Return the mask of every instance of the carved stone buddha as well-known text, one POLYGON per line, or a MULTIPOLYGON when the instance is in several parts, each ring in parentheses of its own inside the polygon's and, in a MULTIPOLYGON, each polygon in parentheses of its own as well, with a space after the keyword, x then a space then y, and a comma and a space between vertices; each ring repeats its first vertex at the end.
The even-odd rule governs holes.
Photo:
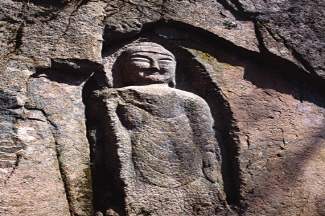
POLYGON ((118 173, 124 185, 126 211, 128 215, 140 215, 145 212, 155 215, 215 215, 225 207, 222 183, 219 152, 215 150, 218 146, 213 128, 213 119, 208 105, 202 98, 194 94, 174 88, 175 84, 176 59, 172 53, 156 43, 142 42, 128 47, 117 60, 118 66, 122 74, 125 87, 105 89, 98 93, 105 105, 106 114, 105 121, 107 125, 105 135, 106 153, 108 170, 113 170, 111 159, 112 145, 116 146, 117 156, 120 166, 118 173))

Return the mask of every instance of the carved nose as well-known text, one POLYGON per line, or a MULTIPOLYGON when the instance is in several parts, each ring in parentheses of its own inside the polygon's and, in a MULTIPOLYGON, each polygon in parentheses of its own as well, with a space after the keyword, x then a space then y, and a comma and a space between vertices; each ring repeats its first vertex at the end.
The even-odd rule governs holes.
POLYGON ((151 68, 158 69, 159 70, 160 69, 159 65, 157 61, 152 61, 151 66, 151 68))

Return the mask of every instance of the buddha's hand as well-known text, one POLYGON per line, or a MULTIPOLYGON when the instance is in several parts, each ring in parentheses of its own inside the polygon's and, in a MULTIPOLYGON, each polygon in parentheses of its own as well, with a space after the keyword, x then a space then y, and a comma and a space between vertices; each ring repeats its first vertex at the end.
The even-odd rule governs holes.
POLYGON ((207 179, 213 183, 215 183, 219 180, 221 179, 221 172, 220 167, 218 164, 218 160, 217 162, 215 153, 211 152, 205 152, 203 156, 203 172, 207 179))

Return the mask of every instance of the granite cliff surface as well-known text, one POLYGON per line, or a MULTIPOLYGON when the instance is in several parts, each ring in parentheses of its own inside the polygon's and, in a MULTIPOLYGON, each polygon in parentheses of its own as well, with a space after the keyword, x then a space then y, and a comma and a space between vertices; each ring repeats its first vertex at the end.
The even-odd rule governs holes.
MULTIPOLYGON (((0 207, 0 215, 8 216, 21 215, 68 215, 79 216, 102 215, 124 215, 112 210, 102 211, 102 196, 98 198, 97 193, 101 190, 92 183, 97 181, 100 166, 96 165, 96 152, 89 131, 87 110, 93 105, 89 101, 92 90, 113 86, 110 72, 116 57, 126 44, 139 40, 153 41, 161 44, 174 53, 177 63, 176 88, 196 94, 203 98, 210 108, 221 156, 221 172, 227 207, 236 215, 325 215, 325 91, 325 4, 323 0, 287 0, 265 1, 241 0, 103 0, 1 0, 0 5, 0 207)), ((120 196, 111 205, 123 208, 120 196)), ((154 215, 158 212, 139 212, 138 215, 154 215)), ((192 215, 206 215, 196 209, 192 215)))

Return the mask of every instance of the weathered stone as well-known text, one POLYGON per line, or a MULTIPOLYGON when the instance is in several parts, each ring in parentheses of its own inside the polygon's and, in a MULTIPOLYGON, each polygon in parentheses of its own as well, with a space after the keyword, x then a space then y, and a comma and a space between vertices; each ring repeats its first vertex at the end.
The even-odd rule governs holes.
POLYGON ((55 139, 56 149, 62 177, 64 180, 67 196, 70 203, 70 210, 77 215, 92 215, 92 197, 90 164, 89 151, 89 147, 85 132, 85 125, 84 106, 82 102, 82 88, 85 78, 81 77, 76 78, 72 74, 70 79, 66 76, 62 76, 58 71, 47 71, 29 79, 28 86, 28 95, 30 99, 26 105, 29 109, 36 109, 41 110, 46 114, 48 122, 52 125, 51 130, 55 139))
POLYGON ((66 198, 66 194, 59 169, 58 159, 56 153, 56 147, 54 139, 50 129, 50 126, 42 112, 37 110, 31 111, 22 109, 18 111, 18 115, 7 138, 2 137, 2 147, 0 164, 1 166, 1 204, 0 213, 5 216, 18 215, 69 215, 69 206, 66 198))
MULTIPOLYGON (((221 206, 231 209, 241 215, 324 215, 324 106, 324 4, 323 0, 301 1, 282 0, 272 1, 229 0, 206 1, 202 0, 156 0, 152 1, 134 0, 1 0, 0 5, 0 170, 1 193, 0 215, 92 215, 93 205, 97 215, 122 215, 145 206, 141 215, 147 215, 151 212, 163 212, 158 208, 174 206, 171 211, 184 211, 173 205, 181 200, 191 202, 212 196, 205 191, 215 191, 219 194, 226 194, 226 202, 221 195, 221 206), (103 142, 104 134, 92 134, 104 125, 93 122, 86 118, 85 111, 107 110, 100 106, 96 107, 87 101, 93 90, 105 92, 104 88, 119 89, 121 93, 130 92, 135 96, 140 89, 124 88, 120 73, 110 73, 124 46, 137 40, 152 41, 161 44, 174 54, 177 61, 176 88, 204 99, 209 106, 218 144, 222 160, 217 159, 222 175, 217 178, 224 183, 214 187, 204 174, 200 184, 191 181, 182 189, 157 186, 142 187, 125 186, 119 173, 117 179, 101 171, 105 169, 101 153, 89 156, 90 152, 105 152, 96 143, 103 142), (145 195, 139 197, 147 189, 162 199, 145 195), (94 202, 92 197, 91 176, 100 186, 93 184, 94 202), (124 186, 140 193, 124 192, 124 186), (122 203, 132 203, 133 209, 122 203), (103 175, 103 179, 97 179, 98 175, 103 175)), ((181 100, 172 101, 172 97, 168 97, 174 90, 168 87, 157 92, 164 95, 167 104, 177 105, 181 100)), ((187 215, 207 215, 210 210, 196 208, 192 212, 186 210, 187 215)), ((153 127, 169 128, 171 123, 159 120, 151 122, 153 127)), ((158 90, 150 89, 141 98, 153 97, 152 92, 158 90)), ((136 154, 138 158, 146 158, 139 149, 136 154)), ((160 141, 151 130, 141 130, 148 133, 160 141)), ((139 136, 149 144, 150 136, 139 136)), ((133 114, 126 108, 118 113, 133 114)), ((110 167, 121 168, 121 163, 117 162, 110 167)), ((184 127, 184 131, 189 134, 189 127, 184 127)), ((185 118, 173 123, 186 122, 185 118)), ((138 167, 146 167, 138 161, 138 167)), ((166 179, 161 184, 170 184, 166 179)), ((97 121, 103 122, 104 116, 97 121)))
POLYGON ((241 185, 239 189, 241 196, 246 198, 240 200, 242 206, 246 206, 244 215, 256 215, 256 211, 263 215, 301 215, 319 214, 319 197, 323 196, 323 191, 322 181, 316 181, 324 177, 324 166, 323 147, 324 139, 322 134, 324 118, 324 100, 316 96, 321 93, 316 89, 309 88, 300 83, 294 83, 271 70, 266 69, 262 66, 254 66, 250 63, 241 63, 236 67, 234 63, 241 62, 240 58, 230 61, 206 61, 201 54, 196 52, 195 56, 203 64, 213 66, 214 70, 210 70, 211 75, 222 91, 229 103, 237 129, 234 135, 239 149, 236 156, 238 158, 239 174, 241 185), (263 78, 257 75, 261 70, 265 71, 263 78), (315 96, 318 102, 314 105, 315 96))
MULTIPOLYGON (((98 128, 90 130, 90 136, 94 136, 94 140, 100 140, 93 144, 94 148, 93 157, 94 161, 104 157, 102 163, 106 164, 105 169, 95 168, 99 173, 95 176, 94 183, 105 182, 100 180, 103 171, 113 179, 114 188, 105 192, 112 195, 114 200, 116 187, 122 187, 117 189, 126 198, 118 205, 125 205, 126 215, 148 214, 161 215, 166 214, 170 215, 213 214, 224 215, 229 214, 230 211, 225 203, 225 197, 222 191, 221 163, 214 132, 212 128, 213 120, 208 106, 204 100, 198 96, 190 93, 169 87, 175 85, 175 77, 176 61, 174 55, 156 43, 140 42, 129 46, 123 51, 114 64, 113 73, 121 72, 124 87, 94 92, 94 98, 88 105, 88 118, 90 128, 98 128), (97 136, 95 134, 104 134, 104 138, 97 136)), ((104 213, 109 209, 115 209, 110 199, 102 211, 104 213)), ((97 199, 105 199, 104 196, 97 199)))

